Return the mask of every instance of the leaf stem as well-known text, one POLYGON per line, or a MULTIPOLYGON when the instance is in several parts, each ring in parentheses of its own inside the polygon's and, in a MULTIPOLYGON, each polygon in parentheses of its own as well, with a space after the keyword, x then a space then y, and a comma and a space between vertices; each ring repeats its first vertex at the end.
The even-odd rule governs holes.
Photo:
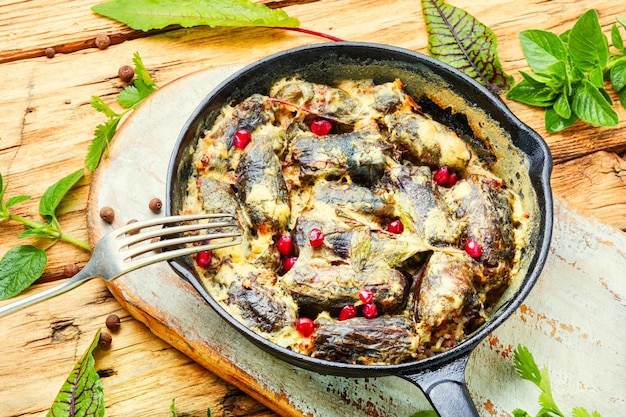
POLYGON ((329 40, 336 42, 345 42, 345 40, 337 37, 316 31, 311 30, 299 27, 276 27, 274 28, 288 30, 312 35, 328 39, 329 40))
MULTIPOLYGON (((91 251, 90 245, 86 242, 63 233, 58 228, 55 230, 48 230, 49 238, 54 239, 61 240, 74 245, 89 252, 91 251)), ((49 225, 46 223, 36 221, 17 215, 10 214, 8 219, 22 223, 25 226, 30 229, 35 229, 47 226, 49 225)))

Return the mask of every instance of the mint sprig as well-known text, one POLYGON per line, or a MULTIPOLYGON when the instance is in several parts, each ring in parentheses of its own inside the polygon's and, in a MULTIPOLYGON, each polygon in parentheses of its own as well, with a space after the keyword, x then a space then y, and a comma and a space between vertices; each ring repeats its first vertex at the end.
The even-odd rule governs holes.
POLYGON ((97 126, 94 132, 94 137, 89 147, 85 160, 85 165, 89 171, 94 171, 99 165, 102 159, 106 157, 107 150, 112 139, 123 116, 143 102, 147 97, 160 87, 154 82, 146 69, 138 52, 135 52, 133 57, 134 69, 136 76, 133 84, 127 86, 118 94, 117 102, 125 109, 119 113, 115 111, 98 96, 92 96, 91 104, 93 108, 107 116, 107 121, 97 126))
MULTIPOLYGON (((606 80, 619 95, 621 104, 626 108, 626 51, 619 27, 614 23, 611 32, 611 40, 615 50, 611 51, 607 37, 602 31, 596 10, 591 8, 579 18, 571 29, 560 35, 544 30, 527 30, 520 33, 519 37, 524 55, 532 72, 519 71, 523 79, 508 92, 507 98, 533 106, 545 108, 544 122, 547 132, 560 132, 580 120, 596 126, 617 126, 619 119, 610 97, 605 88, 606 80)), ((617 22, 626 29, 626 18, 617 17, 617 22)))

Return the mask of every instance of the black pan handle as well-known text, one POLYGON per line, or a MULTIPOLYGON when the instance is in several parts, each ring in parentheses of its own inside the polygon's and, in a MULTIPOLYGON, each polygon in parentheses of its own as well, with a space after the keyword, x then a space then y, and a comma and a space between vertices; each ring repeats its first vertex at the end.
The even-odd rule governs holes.
POLYGON ((403 378, 417 385, 424 393, 436 412, 442 417, 480 417, 467 388, 465 377, 465 370, 469 355, 465 355, 431 370, 423 370, 419 372, 410 374, 400 375, 403 378))

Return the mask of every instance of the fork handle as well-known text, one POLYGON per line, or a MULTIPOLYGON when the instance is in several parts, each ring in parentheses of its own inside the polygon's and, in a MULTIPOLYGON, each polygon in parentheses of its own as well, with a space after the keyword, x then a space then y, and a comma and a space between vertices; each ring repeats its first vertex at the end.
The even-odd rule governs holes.
POLYGON ((13 302, 0 306, 0 318, 18 310, 45 300, 66 292, 82 284, 94 276, 83 269, 71 278, 62 283, 42 291, 19 299, 13 302))

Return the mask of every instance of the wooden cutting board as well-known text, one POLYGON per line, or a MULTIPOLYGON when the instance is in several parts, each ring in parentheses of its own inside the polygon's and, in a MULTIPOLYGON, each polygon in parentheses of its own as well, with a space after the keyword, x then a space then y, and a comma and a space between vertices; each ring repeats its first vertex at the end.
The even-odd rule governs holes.
MULTIPOLYGON (((512 353, 519 342, 529 347, 538 362, 550 366, 553 389, 564 412, 580 404, 605 416, 621 415, 626 405, 626 335, 620 329, 626 321, 626 235, 570 211, 564 202, 556 199, 555 226, 550 256, 536 287, 517 312, 484 341, 470 357, 466 374, 469 390, 482 416, 507 416, 517 407, 535 404, 539 393, 535 387, 516 376, 512 368, 512 353)), ((155 334, 228 382, 234 384, 283 416, 409 416, 417 410, 430 408, 419 388, 396 376, 360 379, 321 375, 288 365, 258 348, 226 324, 204 301, 189 284, 172 271, 167 263, 160 263, 131 273, 107 285, 115 298, 136 318, 147 325, 155 334)), ((132 220, 158 216, 149 210, 148 203, 154 196, 165 200, 165 176, 175 142, 186 120, 205 95, 224 78, 240 67, 215 68, 194 73, 164 86, 132 113, 119 129, 107 156, 94 176, 89 199, 88 222, 92 244, 110 230, 132 220), (112 225, 102 222, 98 213, 102 206, 111 206, 117 215, 112 225)))

